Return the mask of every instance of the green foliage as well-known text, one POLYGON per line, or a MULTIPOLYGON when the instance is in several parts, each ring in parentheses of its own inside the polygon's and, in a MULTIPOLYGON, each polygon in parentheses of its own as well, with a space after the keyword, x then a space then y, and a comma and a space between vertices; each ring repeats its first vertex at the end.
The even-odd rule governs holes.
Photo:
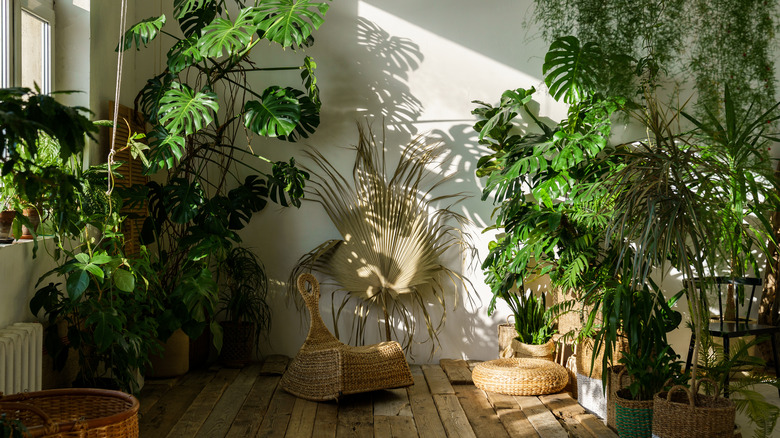
POLYGON ((546 306, 546 295, 543 293, 537 297, 533 292, 528 292, 524 291, 512 291, 504 293, 501 297, 508 304, 514 315, 514 325, 518 340, 526 344, 539 345, 546 344, 552 337, 555 332, 552 327, 552 314, 546 306))
POLYGON ((224 312, 227 321, 236 322, 247 322, 256 324, 256 344, 262 332, 266 333, 270 329, 271 315, 270 309, 266 301, 268 290, 268 281, 263 264, 256 255, 246 248, 236 246, 229 251, 225 259, 221 261, 219 272, 221 289, 219 306, 220 312, 224 312))
POLYGON ((543 72, 545 76, 545 82, 552 96, 557 100, 563 99, 566 103, 573 104, 583 100, 597 89, 599 73, 603 65, 599 65, 603 58, 600 48, 593 42, 589 42, 581 46, 579 40, 572 36, 566 36, 555 40, 551 45, 545 57, 543 72))
POLYGON ((6 413, 2 413, 0 416, 0 438, 24 438, 27 434, 28 430, 20 420, 14 419, 8 419, 6 413))
POLYGON ((149 79, 136 98, 136 107, 150 125, 148 150, 138 149, 148 175, 165 172, 144 187, 136 187, 122 194, 135 206, 147 205, 149 216, 142 227, 141 240, 155 250, 147 253, 145 263, 157 274, 149 286, 158 293, 165 310, 159 313, 161 339, 180 327, 191 336, 197 336, 211 320, 217 345, 221 342, 219 325, 213 323, 218 301, 218 287, 211 270, 241 240, 236 231, 243 228, 270 200, 279 204, 299 206, 308 174, 296 168, 294 160, 272 162, 254 153, 252 143, 255 135, 293 141, 308 137, 318 127, 320 105, 314 61, 308 56, 298 67, 263 66, 252 51, 261 42, 275 42, 295 50, 311 45, 313 32, 322 24, 330 3, 307 0, 247 2, 242 0, 173 0, 174 19, 167 22, 163 18, 145 20, 128 31, 136 45, 145 44, 158 32, 174 39, 162 72, 149 79), (300 71, 302 89, 262 83, 264 73, 282 70, 300 71), (171 24, 179 29, 165 31, 171 24))
MULTIPOLYGON (((135 46, 136 50, 140 50, 142 43, 145 48, 149 43, 156 38, 161 28, 165 25, 166 21, 165 15, 160 15, 162 16, 148 18, 136 24, 126 31, 123 38, 124 43, 121 47, 122 52, 135 46)), ((120 51, 120 45, 118 45, 116 51, 120 51)))

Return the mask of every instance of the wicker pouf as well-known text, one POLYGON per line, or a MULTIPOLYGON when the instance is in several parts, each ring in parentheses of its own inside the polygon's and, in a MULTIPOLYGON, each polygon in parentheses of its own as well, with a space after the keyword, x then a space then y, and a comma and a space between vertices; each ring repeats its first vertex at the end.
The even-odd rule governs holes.
POLYGON ((553 393, 561 391, 568 382, 568 373, 565 368, 553 362, 542 359, 516 358, 502 358, 480 363, 474 369, 472 375, 475 386, 486 391, 512 395, 540 395, 553 393))

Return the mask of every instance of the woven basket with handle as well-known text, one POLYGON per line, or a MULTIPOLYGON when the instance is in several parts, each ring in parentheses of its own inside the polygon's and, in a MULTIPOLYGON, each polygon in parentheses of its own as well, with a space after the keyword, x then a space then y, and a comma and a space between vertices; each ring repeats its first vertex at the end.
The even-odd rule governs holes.
POLYGON ((735 405, 728 399, 698 394, 698 389, 703 381, 708 381, 717 386, 711 379, 700 379, 695 391, 679 385, 673 387, 667 392, 661 392, 654 397, 652 434, 660 438, 733 438, 735 421, 735 405))
POLYGON ((86 437, 115 438, 135 438, 139 437, 138 418, 139 401, 131 395, 116 391, 97 389, 58 389, 16 394, 0 398, 0 414, 5 414, 7 419, 21 421, 28 430, 29 437, 63 438, 82 438, 86 437))

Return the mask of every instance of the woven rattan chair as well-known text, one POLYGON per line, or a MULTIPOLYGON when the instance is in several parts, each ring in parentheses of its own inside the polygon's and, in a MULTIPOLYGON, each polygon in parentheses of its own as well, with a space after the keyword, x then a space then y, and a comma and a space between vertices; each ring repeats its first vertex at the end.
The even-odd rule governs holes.
POLYGON ((327 328, 321 318, 319 307, 320 290, 316 278, 310 274, 301 274, 296 282, 310 314, 311 326, 307 337, 302 347, 287 369, 280 382, 281 387, 290 393, 304 399, 319 401, 335 399, 343 395, 410 386, 413 382, 409 367, 399 343, 394 341, 359 347, 349 346, 336 339, 327 328))

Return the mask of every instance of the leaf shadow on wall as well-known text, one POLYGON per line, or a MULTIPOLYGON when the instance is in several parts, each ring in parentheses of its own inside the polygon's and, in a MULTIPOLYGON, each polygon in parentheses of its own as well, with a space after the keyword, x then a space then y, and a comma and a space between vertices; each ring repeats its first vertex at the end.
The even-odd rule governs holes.
POLYGON ((356 91, 367 100, 365 108, 358 108, 358 114, 384 121, 385 127, 412 135, 418 133, 413 124, 419 117, 423 109, 422 102, 412 94, 408 85, 409 73, 417 69, 424 58, 419 46, 410 39, 391 35, 384 29, 375 23, 362 17, 357 18, 357 45, 365 49, 367 57, 358 58, 358 72, 359 77, 353 83, 366 89, 356 91))

